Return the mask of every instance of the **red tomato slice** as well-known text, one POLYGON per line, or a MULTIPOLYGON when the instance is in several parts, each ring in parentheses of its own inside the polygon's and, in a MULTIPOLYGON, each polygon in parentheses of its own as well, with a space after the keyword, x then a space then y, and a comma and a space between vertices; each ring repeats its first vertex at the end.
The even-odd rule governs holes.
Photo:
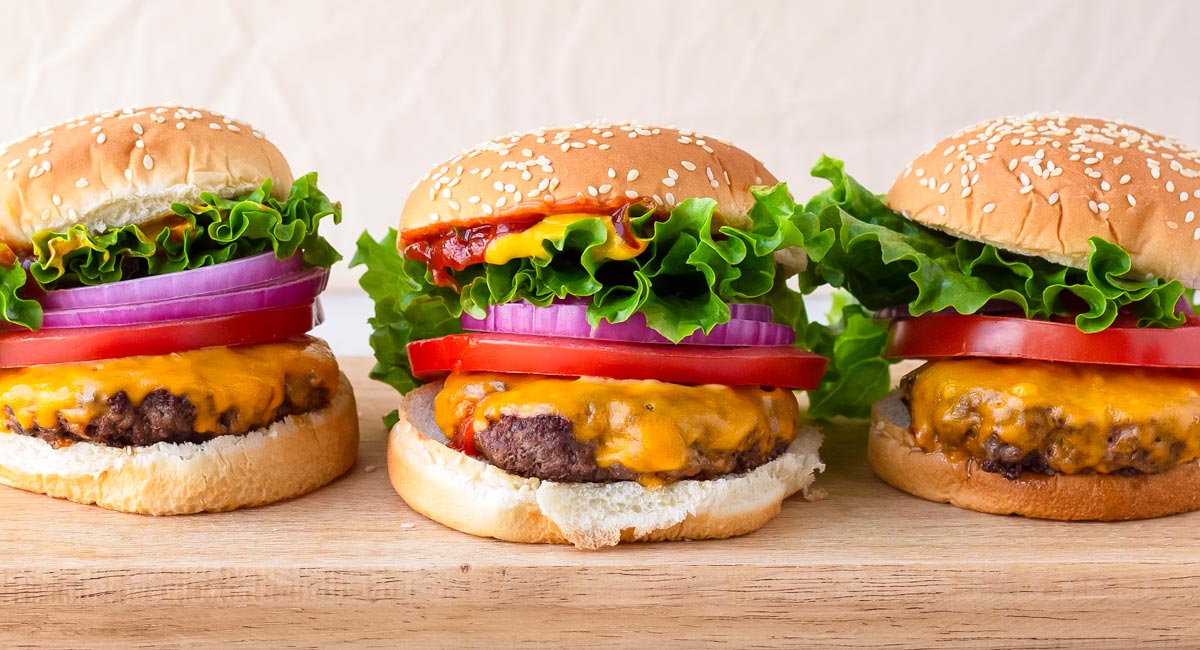
POLYGON ((198 320, 172 321, 134 326, 45 329, 34 332, 11 332, 0 334, 0 367, 8 368, 147 355, 160 355, 200 348, 261 343, 305 334, 324 319, 318 301, 296 305, 198 320))
POLYGON ((409 343, 407 349, 414 376, 429 382, 453 372, 481 371, 564 376, 595 376, 619 379, 650 379, 673 383, 776 386, 799 389, 816 389, 828 363, 824 357, 788 346, 773 346, 729 348, 701 346, 643 344, 548 337, 481 333, 452 335, 409 343))
POLYGON ((1114 326, 1096 333, 1083 333, 1070 323, 1040 321, 1016 317, 939 314, 895 320, 892 324, 885 356, 892 358, 936 359, 973 357, 1027 359, 1074 363, 1185 368, 1200 368, 1200 318, 1190 315, 1186 324, 1178 328, 1139 328, 1131 326, 1114 326))

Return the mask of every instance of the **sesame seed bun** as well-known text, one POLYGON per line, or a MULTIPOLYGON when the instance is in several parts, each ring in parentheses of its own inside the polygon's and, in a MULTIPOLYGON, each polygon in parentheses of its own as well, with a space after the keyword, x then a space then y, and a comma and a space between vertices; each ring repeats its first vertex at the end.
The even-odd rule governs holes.
POLYGON ((754 532, 779 513, 783 500, 798 492, 807 496, 816 472, 825 469, 817 454, 823 436, 813 427, 803 427, 795 441, 781 456, 749 472, 702 481, 686 480, 651 489, 630 481, 611 483, 558 483, 520 477, 448 447, 435 421, 433 402, 442 384, 424 385, 405 396, 400 409, 400 419, 389 434, 388 471, 396 491, 414 510, 449 527, 474 535, 516 542, 567 544, 594 549, 624 542, 727 538, 754 532))
POLYGON ((399 226, 403 238, 410 241, 446 228, 505 221, 526 216, 570 212, 604 212, 644 198, 668 209, 688 198, 711 198, 717 201, 718 216, 726 223, 742 226, 748 222, 746 215, 755 200, 748 190, 755 185, 776 185, 778 181, 755 157, 729 144, 689 131, 624 123, 585 123, 571 127, 516 133, 482 143, 433 168, 417 182, 404 207, 399 226))
POLYGON ((1034 115, 1021 118, 1009 117, 976 124, 944 140, 914 160, 897 180, 886 198, 891 207, 915 221, 965 239, 981 241, 1012 252, 1039 257, 1071 267, 1084 268, 1089 250, 1088 238, 1096 236, 1119 245, 1130 253, 1134 272, 1179 280, 1191 288, 1200 287, 1200 162, 1200 153, 1167 137, 1116 121, 1070 116, 1034 115))
POLYGON ((982 471, 968 462, 951 460, 941 453, 929 453, 915 446, 910 428, 911 418, 908 410, 895 392, 874 405, 868 443, 868 461, 877 475, 893 487, 922 498, 981 512, 1066 521, 1090 520, 1109 521, 1152 518, 1200 509, 1200 461, 1193 461, 1158 474, 1122 475, 1105 474, 1045 475, 1026 473, 1016 480, 1008 480, 999 474, 982 471))
POLYGON ((273 179, 275 196, 286 197, 293 181, 292 173, 281 152, 258 131, 247 124, 208 110, 169 106, 149 106, 80 117, 42 130, 0 150, 0 240, 19 251, 29 251, 31 238, 39 230, 61 231, 80 223, 93 232, 149 221, 169 213, 171 202, 197 203, 202 191, 228 198, 256 189, 265 179, 273 179))

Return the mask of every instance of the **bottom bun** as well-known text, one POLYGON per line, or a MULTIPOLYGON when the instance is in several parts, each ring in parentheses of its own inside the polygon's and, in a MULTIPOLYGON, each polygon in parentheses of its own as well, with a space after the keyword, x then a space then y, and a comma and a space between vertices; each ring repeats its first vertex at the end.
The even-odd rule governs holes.
POLYGON ((930 453, 914 446, 910 429, 912 417, 896 392, 874 405, 868 448, 868 460, 877 475, 892 486, 921 498, 982 512, 1058 520, 1091 520, 1108 521, 1152 518, 1200 509, 1200 462, 1193 461, 1162 473, 1133 475, 1087 474, 1063 474, 1045 475, 1026 473, 1016 480, 1009 480, 996 473, 985 472, 966 460, 953 461, 940 452, 930 453))
POLYGON ((449 448, 433 417, 433 401, 441 385, 435 384, 416 389, 403 399, 400 420, 389 434, 388 469, 395 490, 413 509, 443 525, 475 535, 525 543, 569 543, 591 549, 615 545, 620 542, 723 538, 746 534, 760 528, 780 511, 782 500, 800 491, 806 494, 816 472, 825 469, 817 454, 821 441, 821 433, 807 426, 783 455, 749 472, 702 481, 686 480, 650 489, 635 482, 597 483, 558 483, 513 475, 497 467, 449 448))
POLYGON ((357 411, 352 386, 343 373, 335 399, 325 408, 280 420, 266 428, 243 435, 220 436, 204 443, 160 443, 145 447, 116 448, 80 442, 57 450, 41 439, 12 433, 0 433, 0 484, 118 511, 154 515, 169 515, 228 510, 271 503, 303 494, 325 485, 348 470, 356 459, 359 436, 357 411))

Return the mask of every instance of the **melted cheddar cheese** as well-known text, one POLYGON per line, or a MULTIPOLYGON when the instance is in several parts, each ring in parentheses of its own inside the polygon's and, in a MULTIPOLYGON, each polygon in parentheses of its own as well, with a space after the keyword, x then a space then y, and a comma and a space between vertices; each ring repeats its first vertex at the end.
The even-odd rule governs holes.
POLYGON ((800 409, 794 395, 788 390, 716 385, 686 386, 655 381, 615 380, 591 377, 572 379, 489 373, 463 373, 449 376, 435 403, 435 416, 442 431, 453 437, 467 418, 476 432, 483 431, 504 416, 560 415, 570 421, 575 439, 594 447, 597 466, 608 467, 618 463, 639 475, 638 481, 646 485, 662 484, 664 478, 688 465, 692 452, 716 457, 756 448, 765 455, 780 441, 789 442, 796 436, 800 409))
MULTIPOLYGON (((224 433, 220 417, 233 409, 250 419, 272 421, 285 398, 285 389, 293 391, 327 391, 330 400, 337 393, 339 368, 325 341, 309 337, 299 337, 265 344, 208 348, 180 353, 39 366, 0 370, 0 405, 13 411, 11 417, 25 429, 55 427, 60 418, 80 431, 96 417, 109 411, 108 399, 124 392, 132 404, 138 404, 150 393, 160 389, 188 399, 195 408, 195 432, 216 435, 224 433)), ((11 421, 0 417, 0 430, 10 431, 11 421)), ((307 395, 292 395, 294 402, 308 402, 307 395)))
POLYGON ((503 264, 514 259, 529 258, 548 259, 549 255, 543 245, 545 241, 559 239, 564 235, 568 226, 583 219, 597 219, 603 223, 608 232, 608 237, 602 245, 590 249, 589 254, 595 259, 627 260, 635 257, 645 249, 646 242, 639 240, 636 246, 629 245, 616 231, 611 217, 585 214, 558 214, 551 215, 524 231, 504 235, 493 240, 486 249, 485 260, 488 264, 503 264))
POLYGON ((1200 378, 1149 369, 1026 361, 1010 362, 974 359, 931 362, 905 379, 905 390, 912 416, 912 429, 917 446, 928 452, 941 451, 954 458, 986 458, 989 443, 994 451, 997 441, 1026 453, 1040 453, 1053 471, 1069 474, 1090 471, 1105 473, 1129 469, 1147 472, 1160 471, 1200 457, 1200 378))

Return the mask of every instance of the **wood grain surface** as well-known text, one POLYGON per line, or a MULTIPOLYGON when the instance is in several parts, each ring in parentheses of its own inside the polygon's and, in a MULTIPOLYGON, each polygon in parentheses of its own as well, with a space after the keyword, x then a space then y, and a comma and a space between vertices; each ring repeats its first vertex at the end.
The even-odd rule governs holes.
POLYGON ((0 648, 283 647, 709 647, 957 647, 1189 647, 1200 643, 1200 514, 1117 524, 1068 524, 977 514, 908 497, 874 479, 864 458, 865 424, 853 422, 829 426, 822 455, 830 469, 816 483, 828 496, 819 502, 788 501, 780 516, 754 535, 734 540, 624 546, 599 552, 488 541, 453 532, 410 511, 389 487, 384 462, 385 433, 379 419, 396 401, 389 389, 366 379, 368 359, 345 359, 344 367, 358 388, 363 438, 360 461, 350 474, 317 493, 282 504, 231 513, 160 519, 115 513, 0 488, 0 648))

